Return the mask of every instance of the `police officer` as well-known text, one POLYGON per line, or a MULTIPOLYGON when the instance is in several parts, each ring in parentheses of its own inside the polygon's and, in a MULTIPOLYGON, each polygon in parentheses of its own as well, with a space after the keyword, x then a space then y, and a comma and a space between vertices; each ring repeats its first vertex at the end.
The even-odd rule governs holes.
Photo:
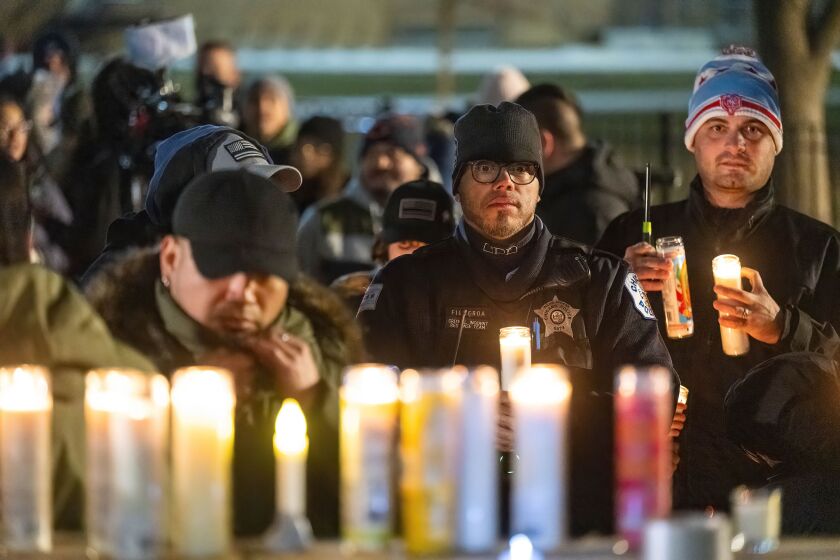
POLYGON ((436 367, 454 364, 488 364, 500 367, 499 328, 514 325, 531 326, 533 362, 555 362, 569 366, 572 380, 570 494, 572 534, 612 530, 612 403, 610 395, 615 368, 624 363, 672 365, 644 291, 635 276, 621 260, 552 235, 534 213, 543 182, 541 138, 534 115, 517 104, 503 102, 497 107, 486 105, 475 106, 454 125, 457 150, 452 186, 464 212, 454 236, 389 262, 376 276, 361 303, 358 316, 364 328, 367 349, 374 359, 404 367, 436 367))

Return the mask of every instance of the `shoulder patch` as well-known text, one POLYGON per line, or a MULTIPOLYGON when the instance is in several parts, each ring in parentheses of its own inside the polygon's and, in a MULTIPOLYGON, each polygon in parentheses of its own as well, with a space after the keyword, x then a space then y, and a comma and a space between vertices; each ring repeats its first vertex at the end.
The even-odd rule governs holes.
POLYGON ((653 312, 652 307, 646 293, 639 280, 636 274, 632 272, 628 272, 624 284, 626 289, 631 296, 635 307, 645 319, 656 320, 655 314, 653 312))
POLYGON ((376 309, 377 302, 383 288, 383 284, 379 283, 375 283, 369 285, 364 295, 359 307, 358 312, 367 311, 371 311, 376 309))

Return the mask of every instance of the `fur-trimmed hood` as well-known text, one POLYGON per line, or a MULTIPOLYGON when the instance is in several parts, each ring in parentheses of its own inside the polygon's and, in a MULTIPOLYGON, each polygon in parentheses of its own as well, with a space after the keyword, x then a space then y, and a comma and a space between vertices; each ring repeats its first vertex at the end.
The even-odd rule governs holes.
MULTIPOLYGON (((155 247, 131 251, 100 271, 87 285, 86 294, 93 305, 105 320, 115 337, 127 342, 156 362, 160 369, 167 372, 190 363, 192 358, 187 350, 166 330, 155 299, 155 285, 160 277, 159 252, 155 247)), ((304 314, 311 323, 319 346, 325 360, 346 364, 360 360, 363 354, 360 332, 349 312, 335 294, 308 278, 303 277, 290 286, 287 304, 304 314)))

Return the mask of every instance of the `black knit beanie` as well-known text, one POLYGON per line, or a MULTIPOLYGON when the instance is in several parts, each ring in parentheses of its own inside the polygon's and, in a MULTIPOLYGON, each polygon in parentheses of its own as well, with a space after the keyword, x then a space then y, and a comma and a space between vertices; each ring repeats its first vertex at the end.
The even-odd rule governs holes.
POLYGON ((454 133, 456 144, 456 157, 453 175, 453 194, 457 193, 458 184, 468 162, 478 160, 488 160, 502 163, 523 162, 531 162, 537 165, 541 193, 544 186, 544 176, 542 166, 542 147, 539 129, 535 116, 520 105, 508 102, 502 102, 496 107, 492 105, 475 105, 455 123, 454 133))

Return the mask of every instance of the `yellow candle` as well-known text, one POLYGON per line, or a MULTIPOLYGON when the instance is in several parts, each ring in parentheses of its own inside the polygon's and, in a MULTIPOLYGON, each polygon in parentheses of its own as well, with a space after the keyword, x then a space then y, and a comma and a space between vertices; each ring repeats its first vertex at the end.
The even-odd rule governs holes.
POLYGON ((451 549, 454 541, 456 486, 457 427, 461 397, 461 386, 466 372, 459 368, 454 370, 426 371, 422 373, 412 370, 403 371, 400 382, 402 410, 401 419, 400 449, 402 460, 401 493, 402 497, 403 531, 407 552, 414 554, 440 553, 451 549))
MULTIPOLYGON (((739 258, 735 255, 725 254, 714 258, 712 262, 714 279, 716 284, 731 288, 742 289, 741 276, 741 266, 739 258)), ((743 355, 749 351, 749 336, 742 330, 720 326, 722 346, 724 353, 731 356, 743 355)))
POLYGON ((393 368, 379 364, 363 364, 348 368, 345 373, 343 385, 340 391, 341 415, 340 453, 342 535, 346 544, 359 549, 379 549, 386 546, 392 532, 392 514, 393 500, 391 488, 392 480, 393 447, 397 423, 399 393, 396 372, 393 368))
POLYGON ((50 431, 52 400, 47 369, 41 367, 21 365, 16 367, 0 368, 0 497, 0 518, 2 522, 3 543, 7 550, 15 552, 45 552, 51 550, 52 534, 50 431))
POLYGON ((163 376, 122 369, 102 369, 89 372, 86 377, 85 409, 87 452, 87 481, 86 488, 88 547, 102 555, 123 558, 140 558, 158 555, 166 542, 167 517, 165 500, 169 405, 169 384, 163 376))
POLYGON ((521 367, 527 367, 531 365, 531 333, 529 327, 519 326, 502 327, 499 337, 501 360, 501 372, 500 387, 502 391, 507 391, 514 375, 521 367))
POLYGON ((231 505, 230 490, 235 398, 234 387, 231 373, 223 369, 199 367, 176 370, 172 382, 172 431, 173 513, 174 519, 173 542, 177 554, 190 557, 221 555, 229 551, 231 536, 231 505))
POLYGON ((547 551, 557 548, 566 539, 567 514, 566 449, 568 409, 572 390, 566 369, 555 365, 535 365, 518 371, 511 385, 510 395, 513 406, 515 433, 515 448, 519 461, 514 477, 514 484, 511 502, 511 533, 522 533, 529 537, 537 549, 547 551))
POLYGON ((277 416, 275 425, 274 446, 276 462, 276 505, 278 514, 296 517, 305 515, 306 465, 309 444, 307 434, 306 420, 299 404, 295 399, 285 399, 282 404, 277 416))

